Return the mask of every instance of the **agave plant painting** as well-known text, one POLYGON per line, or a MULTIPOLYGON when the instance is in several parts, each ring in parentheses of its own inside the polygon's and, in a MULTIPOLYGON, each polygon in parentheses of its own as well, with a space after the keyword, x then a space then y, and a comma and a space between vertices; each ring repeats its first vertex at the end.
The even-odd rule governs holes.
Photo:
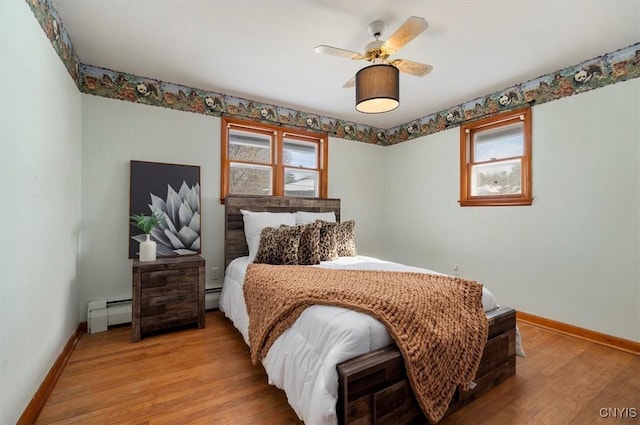
MULTIPOLYGON (((131 180, 130 203, 131 215, 138 214, 156 215, 163 219, 150 231, 151 239, 156 242, 157 256, 169 256, 199 254, 201 250, 200 239, 200 200, 199 167, 173 164, 166 164, 138 161, 131 161, 131 180)), ((129 258, 136 258, 139 244, 146 236, 142 233, 135 234, 136 229, 130 225, 130 241, 129 258)))

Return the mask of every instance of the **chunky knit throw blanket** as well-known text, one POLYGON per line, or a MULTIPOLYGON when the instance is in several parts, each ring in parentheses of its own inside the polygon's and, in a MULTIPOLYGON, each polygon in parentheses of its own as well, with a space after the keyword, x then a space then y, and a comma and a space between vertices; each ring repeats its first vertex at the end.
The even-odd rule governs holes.
POLYGON ((252 263, 247 270, 244 285, 244 295, 249 317, 249 334, 251 357, 254 364, 264 357, 273 343, 299 316, 307 307, 316 304, 341 306, 369 314, 384 323, 403 355, 408 377, 417 399, 427 418, 434 424, 443 417, 458 385, 468 389, 475 376, 487 338, 488 322, 482 306, 482 284, 454 277, 408 272, 326 269, 304 266, 278 266, 252 263))

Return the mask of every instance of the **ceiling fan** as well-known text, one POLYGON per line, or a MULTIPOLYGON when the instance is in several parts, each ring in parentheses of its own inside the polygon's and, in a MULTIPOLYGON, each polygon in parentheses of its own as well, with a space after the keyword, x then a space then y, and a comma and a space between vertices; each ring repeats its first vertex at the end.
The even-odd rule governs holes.
MULTIPOLYGON (((314 48, 315 52, 321 54, 325 54, 348 58, 355 60, 365 60, 377 64, 386 64, 394 66, 400 71, 415 76, 422 77, 432 72, 433 66, 404 59, 398 59, 390 60, 389 57, 394 54, 403 47, 428 28, 428 24, 424 18, 413 16, 405 21, 386 41, 379 39, 387 25, 384 22, 379 20, 373 22, 368 25, 368 31, 376 39, 366 45, 364 53, 359 53, 325 45, 319 45, 314 48)), ((342 86, 345 88, 355 87, 356 81, 354 76, 342 86)))

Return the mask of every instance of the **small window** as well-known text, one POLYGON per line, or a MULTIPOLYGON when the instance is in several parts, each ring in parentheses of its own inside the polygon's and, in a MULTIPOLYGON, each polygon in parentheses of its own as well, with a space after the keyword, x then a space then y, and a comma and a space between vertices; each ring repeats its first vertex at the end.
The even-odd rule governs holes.
POLYGON ((460 129, 460 206, 468 206, 532 205, 531 190, 531 108, 527 107, 463 125, 460 129))
POLYGON ((273 133, 257 131, 250 131, 240 128, 229 128, 228 135, 228 156, 229 176, 228 185, 230 193, 237 193, 259 195, 270 195, 273 191, 273 178, 274 174, 273 159, 273 153, 274 137, 273 133))
POLYGON ((284 168, 284 196, 305 196, 318 197, 320 184, 319 155, 319 144, 315 142, 286 134, 283 142, 284 150, 283 156, 284 168))
POLYGON ((326 136, 235 119, 223 118, 222 141, 221 202, 227 194, 235 194, 314 197, 327 198, 327 159, 328 149, 326 136))

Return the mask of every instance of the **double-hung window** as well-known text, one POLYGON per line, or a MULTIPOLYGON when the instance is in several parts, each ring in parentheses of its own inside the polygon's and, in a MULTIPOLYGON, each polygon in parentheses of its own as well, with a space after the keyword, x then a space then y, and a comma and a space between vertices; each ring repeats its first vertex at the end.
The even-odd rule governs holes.
POLYGON ((238 120, 224 117, 222 121, 222 150, 221 201, 228 194, 238 194, 282 196, 297 196, 327 198, 327 163, 328 145, 326 135, 288 129, 247 121, 238 120))
POLYGON ((469 206, 532 205, 531 189, 531 108, 526 108, 506 112, 499 115, 462 125, 460 129, 460 206, 469 206))

